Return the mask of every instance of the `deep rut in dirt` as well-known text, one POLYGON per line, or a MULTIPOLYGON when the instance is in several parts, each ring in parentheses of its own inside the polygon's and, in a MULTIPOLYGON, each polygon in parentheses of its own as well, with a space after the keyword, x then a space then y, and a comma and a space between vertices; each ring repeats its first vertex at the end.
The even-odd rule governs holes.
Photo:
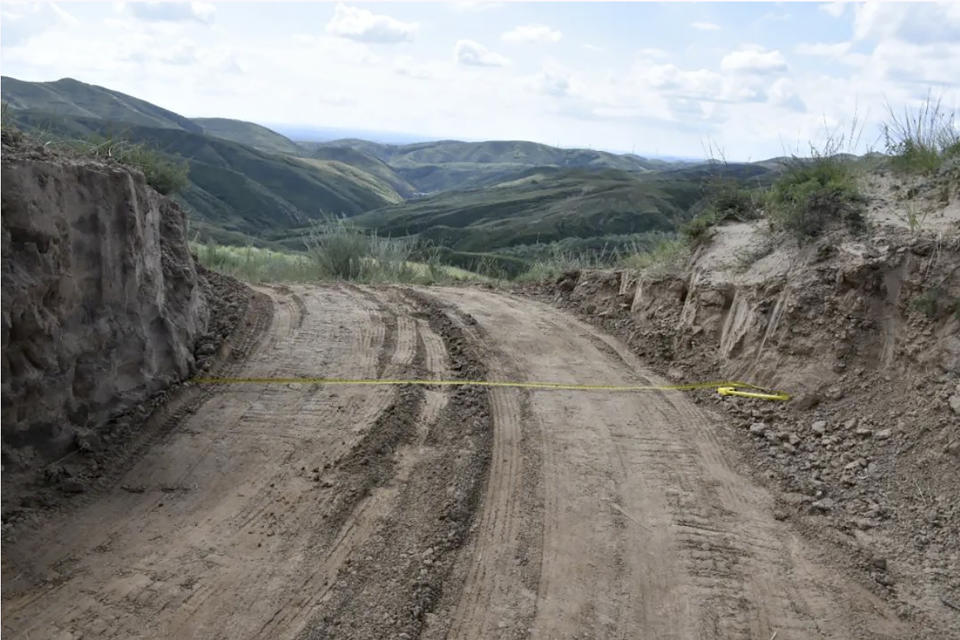
MULTIPOLYGON (((832 567, 786 523, 775 520, 772 496, 734 472, 716 434, 717 420, 678 393, 618 393, 453 386, 327 386, 307 384, 235 384, 198 388, 198 405, 189 413, 171 409, 169 425, 125 467, 114 486, 103 486, 70 512, 21 533, 3 549, 3 632, 11 637, 398 638, 771 638, 922 638, 922 627, 897 619, 886 603, 832 567)), ((273 313, 263 334, 239 352, 245 355, 214 374, 234 376, 534 380, 576 383, 661 383, 618 341, 546 305, 479 289, 337 286, 262 287, 273 313)))

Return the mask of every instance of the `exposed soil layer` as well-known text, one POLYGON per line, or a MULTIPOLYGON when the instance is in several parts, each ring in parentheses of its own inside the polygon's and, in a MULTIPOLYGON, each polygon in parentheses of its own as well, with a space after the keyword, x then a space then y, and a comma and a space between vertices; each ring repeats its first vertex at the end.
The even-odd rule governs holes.
MULTIPOLYGON (((10 637, 399 638, 622 638, 919 638, 928 627, 922 617, 901 618, 885 596, 871 591, 870 583, 837 570, 833 554, 810 544, 779 513, 774 496, 735 469, 717 417, 676 392, 623 393, 444 386, 257 384, 195 386, 199 401, 191 412, 171 404, 155 437, 128 459, 117 480, 90 488, 69 510, 17 524, 3 550, 3 632, 10 637)), ((328 286, 260 287, 246 318, 265 327, 211 374, 248 377, 412 377, 638 384, 663 384, 620 341, 546 304, 480 289, 328 286)))
POLYGON ((3 490, 2 507, 4 539, 19 520, 35 519, 97 483, 108 482, 128 455, 153 437, 148 417, 178 393, 179 384, 195 371, 218 366, 227 337, 234 333, 248 309, 251 293, 245 285, 197 265, 188 250, 185 213, 173 202, 147 187, 142 174, 125 166, 55 154, 17 134, 3 132, 3 490))
POLYGON ((960 396, 960 235, 880 228, 863 238, 831 233, 805 245, 769 246, 746 262, 732 251, 745 233, 755 236, 743 246, 757 243, 762 236, 742 223, 719 229, 714 240, 699 251, 685 274, 648 280, 629 272, 572 272, 551 283, 527 288, 524 292, 576 313, 597 328, 623 339, 633 353, 675 383, 736 379, 788 391, 796 397, 789 403, 719 397, 712 389, 689 394, 703 405, 726 412, 725 427, 716 431, 730 452, 739 452, 737 469, 774 491, 776 517, 820 546, 841 567, 890 604, 903 621, 912 621, 930 637, 955 635, 960 625, 960 396))
POLYGON ((2 406, 3 467, 27 468, 48 462, 99 436, 99 428, 107 420, 190 374, 195 364, 193 350, 198 338, 205 332, 210 311, 186 239, 186 216, 176 204, 147 186, 142 174, 122 166, 58 156, 4 131, 2 161, 3 309, 2 406))

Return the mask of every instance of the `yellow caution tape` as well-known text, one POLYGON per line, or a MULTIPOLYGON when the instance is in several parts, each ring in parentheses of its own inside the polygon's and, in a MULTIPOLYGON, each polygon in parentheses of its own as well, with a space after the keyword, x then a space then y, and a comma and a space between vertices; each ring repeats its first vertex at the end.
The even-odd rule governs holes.
POLYGON ((717 388, 717 393, 722 396, 735 396, 770 400, 783 401, 788 401, 791 397, 789 394, 777 392, 778 393, 770 393, 743 391, 738 390, 731 386, 722 386, 717 388))
POLYGON ((639 391, 684 391, 709 388, 716 388, 719 394, 782 401, 789 400, 791 396, 785 393, 776 392, 748 383, 733 381, 720 381, 675 385, 611 385, 500 381, 408 379, 364 379, 297 377, 199 377, 190 381, 197 384, 305 384, 328 385, 406 385, 499 387, 533 389, 604 391, 624 392, 639 391), (738 389, 751 389, 755 391, 742 391, 738 389))

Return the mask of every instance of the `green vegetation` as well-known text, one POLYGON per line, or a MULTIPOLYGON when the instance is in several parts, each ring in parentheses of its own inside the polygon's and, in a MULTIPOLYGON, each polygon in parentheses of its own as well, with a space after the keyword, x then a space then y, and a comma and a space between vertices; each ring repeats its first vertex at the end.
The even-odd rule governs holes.
POLYGON ((506 184, 462 192, 444 193, 369 212, 356 217, 356 223, 394 237, 414 235, 457 251, 476 252, 499 252, 510 247, 551 243, 569 238, 593 238, 606 235, 635 234, 654 231, 672 232, 685 217, 688 209, 699 196, 699 187, 696 181, 675 178, 666 179, 614 170, 548 169, 536 170, 543 178, 537 182, 513 180, 506 184))
POLYGON ((66 78, 52 82, 27 82, 4 76, 0 81, 0 91, 12 109, 40 111, 53 115, 65 117, 94 118, 143 126, 178 129, 201 134, 202 129, 187 118, 147 102, 116 91, 66 78))
POLYGON ((225 118, 193 118, 192 122, 200 126, 204 134, 232 141, 271 153, 298 154, 302 151, 298 145, 284 136, 263 126, 249 122, 225 118))
POLYGON ((883 135, 887 152, 891 157, 891 166, 897 170, 909 173, 927 173, 937 170, 949 157, 960 157, 960 130, 955 127, 957 114, 952 110, 944 108, 940 99, 934 100, 929 93, 923 104, 915 111, 905 108, 902 114, 897 113, 888 103, 889 121, 883 125, 883 135))
POLYGON ((191 247, 201 264, 208 268, 251 282, 286 282, 351 281, 369 283, 406 283, 423 284, 450 283, 466 280, 486 280, 482 275, 443 264, 437 259, 436 254, 408 239, 390 239, 367 233, 341 219, 328 218, 315 224, 309 232, 308 250, 301 253, 287 252, 250 246, 243 247, 219 245, 211 239, 205 243, 191 242, 191 247), (424 261, 416 260, 419 255, 424 261))
POLYGON ((188 165, 183 159, 164 153, 149 145, 119 138, 110 138, 99 136, 94 136, 84 139, 50 137, 38 139, 40 143, 70 155, 114 162, 138 169, 144 174, 146 183, 162 194, 169 195, 179 192, 188 185, 188 165))
POLYGON ((774 184, 769 193, 769 218, 775 228, 783 229, 801 238, 818 236, 829 224, 842 223, 855 231, 863 227, 862 213, 866 202, 858 187, 856 168, 850 159, 836 154, 816 156, 810 159, 795 159, 789 163, 785 172, 774 184))
POLYGON ((928 289, 916 297, 911 302, 911 308, 924 314, 927 318, 931 320, 953 314, 960 320, 960 297, 956 296, 950 296, 945 290, 937 286, 928 289))
POLYGON ((380 144, 362 140, 346 139, 323 143, 304 145, 316 152, 333 148, 349 148, 378 159, 387 164, 419 192, 428 193, 476 188, 505 181, 534 167, 544 167, 557 169, 586 168, 597 170, 610 169, 641 173, 667 168, 671 164, 660 160, 652 160, 629 154, 623 155, 584 149, 563 149, 526 141, 490 141, 482 142, 440 141, 401 145, 380 144))
POLYGON ((623 266, 637 270, 651 277, 662 277, 680 272, 683 268, 690 255, 690 243, 676 238, 664 237, 655 245, 651 248, 628 256, 622 260, 623 266))
POLYGON ((586 269, 594 269, 608 267, 616 263, 619 257, 611 254, 599 253, 576 253, 563 249, 558 245, 553 245, 550 251, 534 260, 528 270, 518 275, 515 279, 521 282, 542 282, 556 279, 564 273, 586 269))

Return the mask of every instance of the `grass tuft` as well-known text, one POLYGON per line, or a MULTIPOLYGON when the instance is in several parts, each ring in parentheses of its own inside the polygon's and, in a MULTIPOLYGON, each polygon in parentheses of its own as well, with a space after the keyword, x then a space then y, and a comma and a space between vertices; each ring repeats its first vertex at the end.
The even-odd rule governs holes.
POLYGON ((960 131, 957 127, 957 113, 944 107, 941 98, 934 99, 929 92, 923 103, 916 109, 912 110, 906 107, 901 114, 896 111, 887 103, 888 122, 882 125, 883 136, 887 153, 891 156, 891 165, 894 169, 907 173, 928 173, 936 171, 946 159, 960 155, 960 131))

